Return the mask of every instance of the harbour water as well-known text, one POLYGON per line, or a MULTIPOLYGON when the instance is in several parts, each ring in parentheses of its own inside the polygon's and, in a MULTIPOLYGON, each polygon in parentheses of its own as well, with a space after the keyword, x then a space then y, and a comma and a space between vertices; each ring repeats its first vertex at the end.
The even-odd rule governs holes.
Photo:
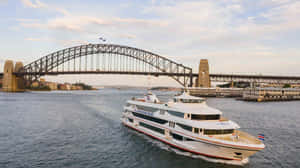
MULTIPOLYGON (((135 132, 122 125, 120 119, 123 106, 127 99, 143 95, 146 90, 128 90, 105 89, 97 91, 51 92, 11 93, 0 93, 0 168, 32 168, 36 167, 67 168, 143 168, 158 167, 166 168, 233 167, 241 167, 220 163, 216 160, 210 160, 198 158, 188 153, 177 151, 144 135, 135 132)), ((259 103, 238 101, 230 98, 208 98, 208 104, 223 111, 225 116, 237 122, 243 130, 255 135, 261 133, 265 134, 265 149, 255 154, 244 167, 255 168, 264 167, 298 167, 300 163, 300 101, 259 103)), ((167 100, 176 92, 155 92, 161 99, 167 100)))

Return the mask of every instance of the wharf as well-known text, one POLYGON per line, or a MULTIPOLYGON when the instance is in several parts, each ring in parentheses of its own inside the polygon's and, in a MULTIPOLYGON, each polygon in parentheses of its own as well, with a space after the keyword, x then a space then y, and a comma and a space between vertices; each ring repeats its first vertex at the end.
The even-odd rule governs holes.
POLYGON ((199 97, 233 97, 239 100, 248 101, 264 102, 265 101, 283 101, 300 100, 300 89, 292 88, 248 88, 244 89, 240 88, 195 88, 190 87, 192 88, 187 88, 187 89, 190 94, 191 95, 199 97))
POLYGON ((243 95, 243 89, 241 88, 203 88, 191 87, 186 89, 190 92, 190 96, 191 95, 199 97, 242 97, 243 95))
POLYGON ((241 99, 241 100, 248 101, 255 101, 259 102, 270 101, 283 101, 300 100, 300 89, 288 88, 248 88, 243 91, 243 95, 241 99))

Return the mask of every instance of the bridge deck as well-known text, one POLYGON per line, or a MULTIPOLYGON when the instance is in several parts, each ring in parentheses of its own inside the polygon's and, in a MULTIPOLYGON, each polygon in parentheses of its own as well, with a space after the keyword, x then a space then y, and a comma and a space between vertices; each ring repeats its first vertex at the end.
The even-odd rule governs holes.
MULTIPOLYGON (((300 76, 280 76, 264 75, 243 75, 227 74, 210 74, 210 77, 213 78, 231 78, 235 79, 239 78, 242 79, 240 78, 249 79, 263 79, 280 80, 300 80, 300 76)), ((193 76, 197 76, 197 74, 193 74, 193 76)))
MULTIPOLYGON (((260 83, 274 81, 283 82, 300 83, 300 76, 283 76, 261 75, 246 75, 226 74, 210 74, 211 81, 225 82, 234 81, 241 81, 256 82, 260 83)), ((143 75, 162 76, 175 76, 173 75, 184 77, 189 77, 190 74, 184 73, 176 73, 154 72, 146 72, 124 71, 66 71, 62 72, 58 71, 53 71, 51 72, 45 72, 39 73, 41 72, 20 73, 14 73, 17 75, 37 75, 35 74, 44 75, 66 75, 87 74, 109 74, 130 75, 143 75)), ((193 73, 192 76, 193 78, 198 77, 198 73, 193 73)), ((3 73, 0 73, 0 78, 3 78, 3 73)))

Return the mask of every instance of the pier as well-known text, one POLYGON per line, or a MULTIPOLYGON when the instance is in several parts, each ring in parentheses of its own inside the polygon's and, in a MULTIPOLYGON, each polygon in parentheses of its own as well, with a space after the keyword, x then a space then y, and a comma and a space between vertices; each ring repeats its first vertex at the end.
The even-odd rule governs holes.
POLYGON ((263 102, 266 101, 283 101, 300 100, 300 89, 288 88, 246 88, 248 89, 244 89, 242 99, 240 100, 251 101, 263 102))
POLYGON ((243 89, 241 88, 204 88, 192 87, 187 89, 190 94, 191 95, 199 97, 242 97, 243 93, 243 89))
POLYGON ((300 100, 300 89, 294 88, 242 88, 188 88, 187 90, 191 95, 199 97, 231 97, 239 99, 237 100, 252 101, 260 102, 271 101, 283 101, 300 100))

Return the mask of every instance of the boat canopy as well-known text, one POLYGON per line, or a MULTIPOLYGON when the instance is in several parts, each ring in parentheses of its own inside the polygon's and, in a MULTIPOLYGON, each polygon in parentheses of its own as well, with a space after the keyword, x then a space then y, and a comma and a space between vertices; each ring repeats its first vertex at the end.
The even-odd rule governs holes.
POLYGON ((184 91, 181 95, 177 96, 176 96, 173 98, 174 102, 189 103, 201 103, 205 101, 205 99, 203 98, 192 96, 185 92, 184 91))
POLYGON ((170 106, 169 107, 176 110, 176 111, 180 111, 186 113, 198 115, 222 115, 222 112, 220 110, 207 106, 206 103, 196 104, 188 104, 188 105, 184 103, 173 103, 175 104, 170 104, 170 106))

